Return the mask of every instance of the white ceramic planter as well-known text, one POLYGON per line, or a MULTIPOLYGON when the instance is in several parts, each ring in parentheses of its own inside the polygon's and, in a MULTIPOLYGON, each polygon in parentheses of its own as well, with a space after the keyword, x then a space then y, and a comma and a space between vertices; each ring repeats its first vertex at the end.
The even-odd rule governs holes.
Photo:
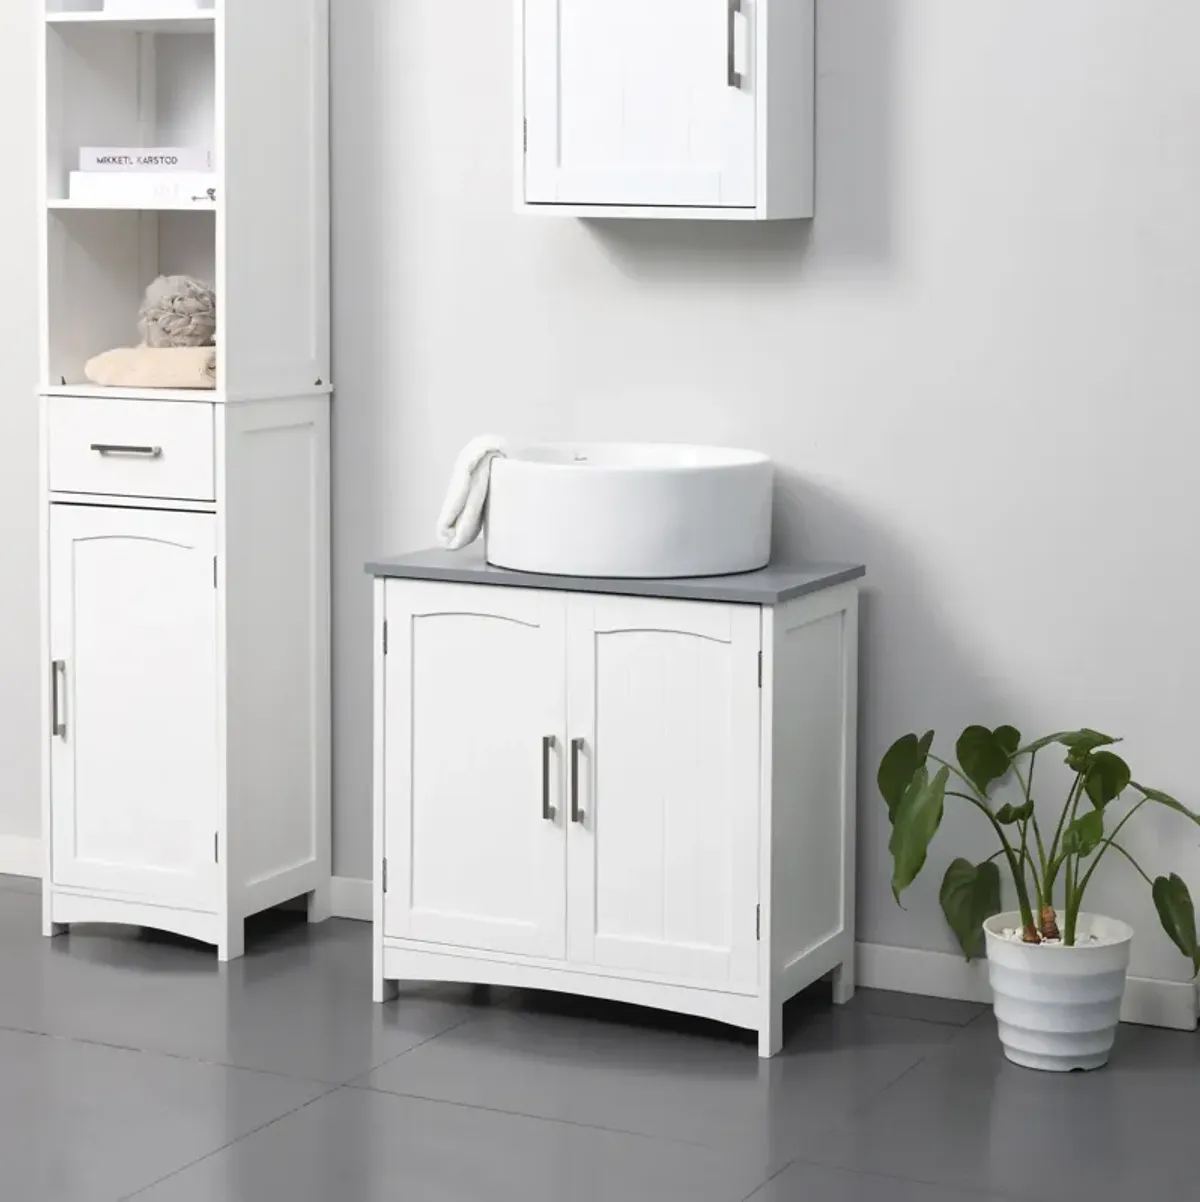
POLYGON ((1000 1039, 1009 1060, 1025 1067, 1053 1071, 1098 1068, 1106 1063, 1112 1047, 1125 986, 1133 929, 1126 923, 1102 916, 1080 913, 1077 936, 1095 935, 1101 942, 1072 947, 1029 945, 1003 938, 1002 929, 1021 926, 1018 912, 998 914, 984 922, 989 972, 1000 1039))

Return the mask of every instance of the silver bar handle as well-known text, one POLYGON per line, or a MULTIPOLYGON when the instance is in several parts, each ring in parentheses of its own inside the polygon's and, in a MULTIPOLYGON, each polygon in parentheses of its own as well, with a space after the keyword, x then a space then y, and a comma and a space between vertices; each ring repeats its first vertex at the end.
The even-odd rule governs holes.
POLYGON ((737 71, 736 54, 736 17, 743 11, 742 0, 727 0, 727 86, 739 90, 743 87, 744 79, 743 75, 737 71))
POLYGON ((66 738, 67 732, 66 720, 61 715, 60 676, 65 690, 66 665, 64 660, 54 660, 52 664, 52 732, 54 737, 66 738))
POLYGON ((89 448, 102 456, 116 455, 155 458, 160 458, 163 452, 161 446, 92 443, 89 448))
POLYGON ((571 742, 571 787, 570 792, 571 814, 571 821, 575 823, 582 823, 584 819, 584 814, 579 805, 579 758, 584 746, 584 739, 575 737, 571 742))
POLYGON ((547 735, 542 738, 542 818, 547 821, 553 822, 556 816, 556 809, 551 803, 551 792, 550 767, 551 753, 557 741, 554 735, 547 735))

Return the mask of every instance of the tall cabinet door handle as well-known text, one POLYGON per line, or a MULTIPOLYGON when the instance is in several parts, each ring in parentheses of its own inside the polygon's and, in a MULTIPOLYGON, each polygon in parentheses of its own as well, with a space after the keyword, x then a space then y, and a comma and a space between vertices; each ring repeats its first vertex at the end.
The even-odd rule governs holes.
POLYGON ((54 737, 66 738, 67 732, 67 727, 65 719, 62 715, 62 695, 65 691, 66 665, 64 660, 54 660, 52 664, 52 732, 54 737), (60 679, 63 687, 60 691, 60 679))
POLYGON ((742 0, 727 0, 727 87, 741 90, 744 82, 742 74, 737 71, 736 48, 736 16, 743 11, 742 0))
POLYGON ((584 739, 575 737, 571 742, 571 776, 570 791, 571 821, 575 823, 582 823, 584 819, 584 814, 579 805, 579 759, 584 746, 584 739))
POLYGON ((551 803, 551 782, 550 778, 551 762, 551 755, 556 743, 555 735, 547 735, 542 738, 542 818, 547 821, 553 822, 556 816, 556 809, 551 803))

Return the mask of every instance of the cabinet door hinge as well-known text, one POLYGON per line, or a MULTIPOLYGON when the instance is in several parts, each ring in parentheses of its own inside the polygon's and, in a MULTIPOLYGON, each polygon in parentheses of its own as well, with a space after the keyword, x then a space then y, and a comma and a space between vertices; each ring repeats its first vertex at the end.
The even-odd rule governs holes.
POLYGON ((526 117, 523 123, 523 152, 527 154, 528 146, 528 122, 526 117))
POLYGON ((213 585, 214 589, 218 587, 218 561, 217 556, 214 555, 212 560, 213 578, 213 585))
POLYGON ((385 857, 382 862, 382 892, 386 894, 388 890, 388 862, 385 857))
POLYGON ((214 863, 219 863, 219 832, 214 832, 214 863))
POLYGON ((763 685, 763 654, 761 650, 758 652, 757 671, 757 679, 758 687, 761 689, 763 685))
POLYGON ((385 657, 388 653, 388 624, 386 620, 383 622, 382 637, 382 650, 385 657))
POLYGON ((756 905, 756 941, 761 940, 761 905, 756 905))

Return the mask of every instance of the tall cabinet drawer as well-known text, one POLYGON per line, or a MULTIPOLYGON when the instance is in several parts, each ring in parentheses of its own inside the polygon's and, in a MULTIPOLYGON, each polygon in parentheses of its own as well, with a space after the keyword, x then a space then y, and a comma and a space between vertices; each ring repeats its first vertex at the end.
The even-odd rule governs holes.
POLYGON ((52 492, 207 501, 215 500, 214 410, 212 403, 54 397, 47 400, 47 427, 49 487, 52 492))

